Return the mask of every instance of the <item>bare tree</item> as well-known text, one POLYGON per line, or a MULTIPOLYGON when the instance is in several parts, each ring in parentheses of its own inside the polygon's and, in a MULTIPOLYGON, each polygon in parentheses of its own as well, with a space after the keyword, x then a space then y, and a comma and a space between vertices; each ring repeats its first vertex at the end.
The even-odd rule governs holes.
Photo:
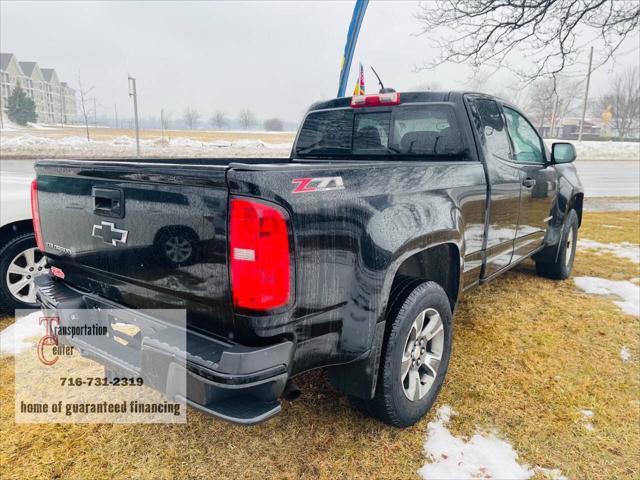
POLYGON ((278 118, 272 118, 264 121, 264 129, 267 131, 283 131, 284 129, 284 124, 282 120, 278 118))
POLYGON ((218 110, 211 116, 209 121, 212 126, 220 131, 228 125, 227 113, 218 110))
POLYGON ((78 90, 80 98, 80 108, 84 121, 86 129, 86 136, 88 141, 90 141, 89 121, 89 117, 91 113, 89 109, 87 104, 89 100, 88 95, 93 89, 93 87, 85 88, 82 83, 80 71, 78 74, 78 90))
POLYGON ((256 123, 255 117, 251 110, 245 109, 240 112, 239 119, 240 124, 243 129, 246 130, 248 129, 256 123))
POLYGON ((190 107, 187 107, 184 112, 183 117, 184 122, 191 131, 199 123, 200 115, 198 111, 190 107))
POLYGON ((638 69, 636 67, 628 69, 614 78, 607 93, 597 101, 597 106, 601 114, 608 110, 612 115, 611 122, 611 126, 616 130, 619 137, 624 138, 631 130, 634 124, 638 125, 640 122, 640 85, 638 73, 638 69))
POLYGON ((438 82, 432 81, 434 82, 429 82, 417 84, 413 88, 414 91, 438 91, 442 89, 442 88, 438 82))
POLYGON ((540 79, 533 83, 528 90, 528 101, 526 105, 527 110, 531 115, 533 121, 537 123, 539 129, 541 130, 548 118, 551 119, 552 114, 556 97, 555 86, 553 80, 547 79, 540 79))
POLYGON ((485 66, 510 68, 522 78, 531 81, 541 76, 552 78, 573 64, 587 47, 588 42, 580 39, 580 34, 586 38, 597 37, 596 48, 601 54, 595 67, 608 63, 627 36, 633 35, 640 21, 640 3, 636 0, 500 0, 438 0, 422 3, 416 16, 423 26, 421 34, 433 39, 442 53, 440 57, 420 68, 432 68, 445 63, 469 64, 475 69, 485 66), (511 66, 510 60, 525 51, 527 55, 527 68, 511 66))
POLYGON ((162 130, 168 130, 171 122, 172 120, 172 116, 171 112, 161 109, 161 113, 160 120, 162 130))

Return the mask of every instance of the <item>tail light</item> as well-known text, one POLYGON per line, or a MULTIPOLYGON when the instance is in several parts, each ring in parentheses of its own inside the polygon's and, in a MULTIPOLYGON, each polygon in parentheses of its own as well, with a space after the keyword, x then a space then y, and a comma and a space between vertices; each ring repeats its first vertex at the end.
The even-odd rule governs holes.
POLYGON ((291 254, 286 213, 278 207, 249 199, 231 198, 230 205, 229 233, 231 286, 234 307, 256 310, 270 310, 290 304, 291 294, 291 254))
POLYGON ((400 94, 397 92, 390 92, 386 93, 383 93, 371 95, 361 95, 353 96, 351 102, 351 107, 355 108, 362 107, 385 106, 397 105, 400 104, 400 94))
POLYGON ((38 192, 37 180, 34 179, 31 184, 31 204, 33 227, 34 229, 37 246, 40 251, 44 252, 45 246, 43 240, 41 229, 41 225, 39 213, 38 192))

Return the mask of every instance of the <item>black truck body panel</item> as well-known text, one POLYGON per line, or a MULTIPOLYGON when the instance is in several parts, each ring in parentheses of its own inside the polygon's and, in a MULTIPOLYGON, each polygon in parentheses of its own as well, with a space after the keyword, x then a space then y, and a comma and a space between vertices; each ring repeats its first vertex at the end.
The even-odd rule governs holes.
MULTIPOLYGON (((581 210, 582 188, 572 164, 552 165, 547 150, 544 163, 517 163, 511 158, 496 158, 488 145, 486 126, 482 126, 481 100, 495 100, 479 94, 437 93, 402 93, 402 105, 442 104, 455 111, 466 153, 463 158, 316 158, 292 154, 292 158, 136 161, 40 160, 36 164, 41 223, 49 263, 65 271, 65 282, 77 294, 101 298, 126 308, 186 308, 189 328, 201 335, 252 348, 291 343, 291 360, 287 362, 285 379, 313 368, 344 365, 353 377, 377 367, 387 306, 397 275, 436 275, 454 306, 463 292, 499 274, 530 255, 554 255, 564 215, 578 204, 581 210), (229 199, 240 196, 275 203, 289 214, 294 264, 292 305, 270 312, 251 312, 233 308, 229 278, 228 219, 229 199), (345 188, 294 194, 296 178, 339 177, 345 188), (187 259, 166 258, 166 238, 186 238, 192 249, 187 259), (126 243, 120 242, 118 230, 127 231, 126 243)), ((309 112, 349 108, 349 99, 338 99, 313 105, 309 112)), ((371 382, 344 387, 349 392, 368 398, 376 378, 371 382)))

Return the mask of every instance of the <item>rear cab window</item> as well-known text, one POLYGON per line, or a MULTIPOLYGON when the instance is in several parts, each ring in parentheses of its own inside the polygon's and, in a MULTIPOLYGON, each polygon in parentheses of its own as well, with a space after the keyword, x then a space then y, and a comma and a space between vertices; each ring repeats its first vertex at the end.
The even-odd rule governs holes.
POLYGON ((461 130, 454 106, 446 103, 424 103, 362 109, 344 108, 316 111, 308 114, 301 129, 294 151, 297 158, 333 157, 355 159, 369 159, 377 157, 394 160, 425 158, 432 159, 468 159, 469 151, 463 136, 461 130))

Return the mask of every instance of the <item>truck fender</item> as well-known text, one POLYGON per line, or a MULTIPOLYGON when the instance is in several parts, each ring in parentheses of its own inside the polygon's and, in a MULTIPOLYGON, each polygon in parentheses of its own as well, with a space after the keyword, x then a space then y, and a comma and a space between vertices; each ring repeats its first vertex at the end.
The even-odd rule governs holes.
MULTIPOLYGON (((381 319, 385 319, 389 298, 394 280, 400 268, 406 260, 416 255, 436 247, 447 244, 453 245, 456 249, 458 253, 458 272, 462 272, 464 267, 464 238, 461 230, 452 230, 441 230, 422 238, 411 242, 398 252, 387 271, 381 292, 381 303, 380 307, 381 319)), ((460 295, 463 283, 458 281, 458 289, 453 296, 457 299, 460 295)))

